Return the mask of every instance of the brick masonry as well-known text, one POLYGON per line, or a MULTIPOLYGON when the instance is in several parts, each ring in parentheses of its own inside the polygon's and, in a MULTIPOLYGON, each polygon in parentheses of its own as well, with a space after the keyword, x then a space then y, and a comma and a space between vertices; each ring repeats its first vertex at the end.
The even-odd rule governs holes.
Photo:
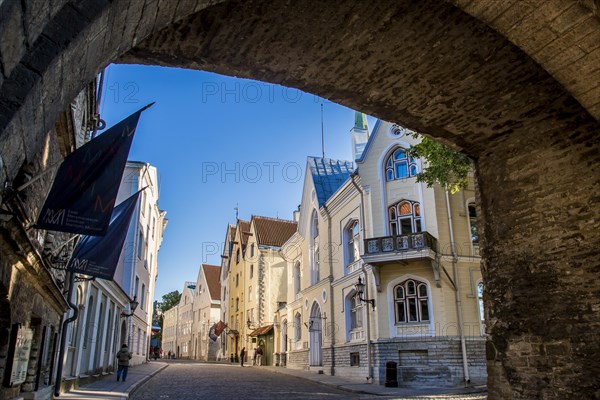
POLYGON ((474 157, 478 174, 482 255, 491 342, 487 345, 489 398, 544 399, 588 398, 598 395, 599 349, 594 335, 600 322, 600 290, 597 283, 600 224, 599 62, 598 1, 567 2, 556 0, 517 2, 455 0, 451 3, 382 0, 375 5, 357 1, 332 2, 253 0, 222 3, 208 0, 144 0, 136 1, 58 0, 54 2, 6 0, 0 3, 0 185, 14 180, 24 163, 33 161, 54 121, 81 89, 108 63, 115 60, 201 69, 297 87, 370 114, 435 136, 474 157))

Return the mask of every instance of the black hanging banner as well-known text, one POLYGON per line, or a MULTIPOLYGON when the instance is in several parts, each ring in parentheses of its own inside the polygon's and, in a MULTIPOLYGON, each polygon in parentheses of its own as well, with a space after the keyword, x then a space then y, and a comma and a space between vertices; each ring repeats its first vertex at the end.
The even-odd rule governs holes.
POLYGON ((67 265, 67 271, 70 271, 87 275, 108 280, 113 280, 114 275, 123 246, 126 238, 132 215, 136 207, 140 191, 122 202, 113 210, 111 220, 107 232, 105 236, 82 236, 73 253, 72 257, 67 265))
POLYGON ((152 103, 126 118, 66 157, 60 166, 52 187, 42 208, 35 225, 36 228, 86 235, 102 236, 106 234, 116 199, 120 183, 141 112, 150 107, 152 103))

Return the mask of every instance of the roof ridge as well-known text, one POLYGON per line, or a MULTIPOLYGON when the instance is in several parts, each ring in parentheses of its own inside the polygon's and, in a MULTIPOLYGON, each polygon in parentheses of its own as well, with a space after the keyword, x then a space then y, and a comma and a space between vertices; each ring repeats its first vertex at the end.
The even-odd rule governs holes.
POLYGON ((276 221, 280 222, 293 223, 297 224, 297 222, 293 220, 285 219, 277 217, 270 217, 266 216, 252 215, 252 218, 268 219, 269 220, 276 221))

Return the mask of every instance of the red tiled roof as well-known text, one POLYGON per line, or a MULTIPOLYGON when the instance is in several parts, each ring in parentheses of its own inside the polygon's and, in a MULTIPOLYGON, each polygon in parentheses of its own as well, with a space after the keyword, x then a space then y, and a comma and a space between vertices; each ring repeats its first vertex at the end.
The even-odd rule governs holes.
POLYGON ((259 245, 273 246, 280 247, 297 231, 297 223, 293 221, 259 216, 253 216, 252 220, 254 224, 256 236, 256 240, 259 245))
POLYGON ((242 250, 245 249, 248 239, 249 236, 248 233, 250 230, 250 222, 248 221, 242 220, 238 220, 238 224, 240 232, 241 244, 242 250))
POLYGON ((271 324, 272 325, 267 325, 254 330, 254 331, 250 333, 250 336, 259 336, 264 335, 268 333, 273 329, 273 325, 271 324))
POLYGON ((221 269, 219 266, 204 264, 202 266, 207 283, 211 299, 216 300, 220 299, 221 284, 220 283, 220 275, 221 269))

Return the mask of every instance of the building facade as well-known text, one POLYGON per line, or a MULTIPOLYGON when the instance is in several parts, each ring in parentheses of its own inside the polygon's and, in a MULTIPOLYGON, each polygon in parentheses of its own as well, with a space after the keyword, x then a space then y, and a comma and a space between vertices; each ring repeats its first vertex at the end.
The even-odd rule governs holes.
POLYGON ((121 286, 131 300, 136 300, 138 305, 131 316, 122 318, 121 325, 121 332, 126 328, 126 335, 120 334, 121 343, 126 343, 133 354, 131 365, 136 365, 147 361, 152 331, 153 305, 155 285, 158 274, 158 252, 162 243, 163 235, 167 225, 166 212, 159 208, 158 174, 156 168, 147 163, 128 160, 122 179, 117 198, 117 203, 121 202, 138 191, 142 190, 137 208, 133 215, 118 265, 113 279, 121 286))
POLYGON ((286 308, 279 313, 280 325, 277 330, 279 350, 287 354, 287 367, 318 369, 328 374, 370 379, 374 383, 384 382, 386 362, 393 361, 398 365, 398 381, 403 385, 456 385, 462 383, 485 381, 486 373, 481 294, 482 290, 473 186, 451 196, 439 187, 429 187, 416 181, 416 176, 423 166, 421 160, 412 159, 405 151, 418 141, 400 126, 379 120, 369 136, 365 115, 357 113, 354 127, 351 131, 354 162, 312 157, 308 159, 297 233, 283 247, 288 266, 289 281, 286 308))
POLYGON ((194 320, 193 331, 193 351, 192 358, 197 360, 208 361, 216 361, 220 352, 221 344, 221 336, 214 340, 212 340, 209 335, 211 328, 220 321, 220 314, 221 306, 220 301, 221 287, 220 283, 221 267, 207 264, 203 264, 200 266, 196 286, 196 295, 194 299, 194 309, 193 316, 194 320))
POLYGON ((5 399, 51 399, 56 379, 57 358, 61 325, 61 317, 70 309, 63 293, 67 288, 64 268, 74 249, 72 235, 32 228, 52 184, 57 165, 66 156, 87 142, 100 121, 96 112, 97 80, 87 86, 59 116, 53 128, 37 143, 29 134, 32 126, 40 126, 43 116, 39 114, 32 114, 26 119, 27 129, 19 135, 18 143, 2 141, 2 165, 0 173, 7 182, 0 192, 0 374, 3 381, 0 387, 0 398, 5 399), (38 148, 39 152, 31 151, 38 148))
MULTIPOLYGON (((221 291, 220 300, 221 316, 221 320, 228 324, 230 312, 230 303, 229 299, 230 287, 230 282, 229 277, 235 237, 236 231, 236 225, 229 224, 227 228, 221 256, 221 273, 220 277, 221 291)), ((225 336, 220 338, 221 347, 220 352, 217 357, 219 360, 232 359, 233 357, 233 353, 229 354, 230 340, 225 336)), ((229 329, 227 329, 225 335, 228 335, 229 329)))

